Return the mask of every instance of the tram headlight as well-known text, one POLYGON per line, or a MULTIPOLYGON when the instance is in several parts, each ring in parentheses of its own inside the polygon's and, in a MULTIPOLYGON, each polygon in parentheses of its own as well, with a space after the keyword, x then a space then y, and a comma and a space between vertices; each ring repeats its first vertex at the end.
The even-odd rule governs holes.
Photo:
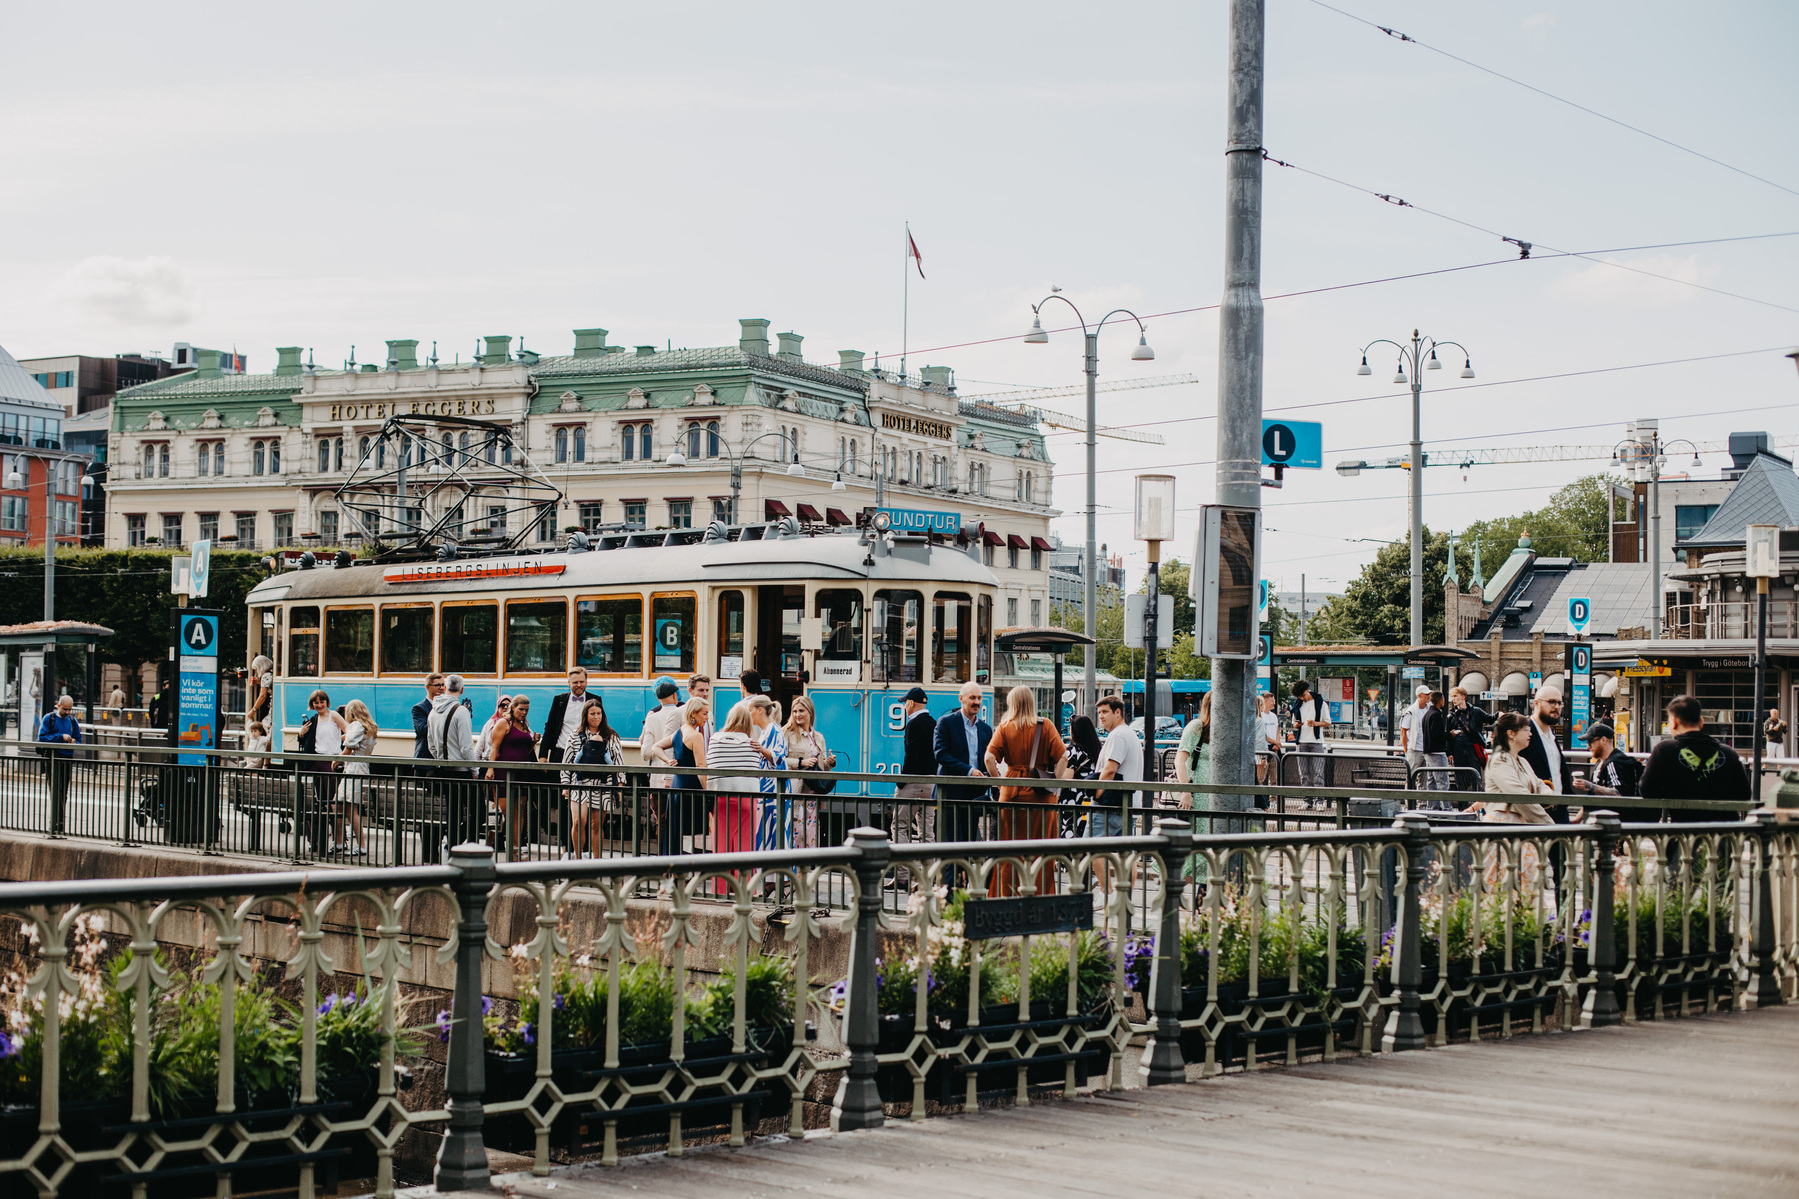
POLYGON ((885 533, 890 530, 892 522, 890 514, 884 511, 877 511, 872 518, 871 523, 877 533, 885 533))

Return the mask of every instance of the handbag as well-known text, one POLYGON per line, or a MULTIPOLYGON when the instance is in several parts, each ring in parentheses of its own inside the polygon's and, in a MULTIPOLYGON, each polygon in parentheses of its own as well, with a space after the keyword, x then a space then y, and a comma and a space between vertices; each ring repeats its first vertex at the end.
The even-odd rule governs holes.
MULTIPOLYGON (((804 788, 808 793, 820 795, 829 794, 835 789, 836 779, 808 779, 804 780, 804 788)), ((834 753, 819 759, 817 765, 812 769, 820 771, 828 771, 834 768, 836 760, 834 753)))
MULTIPOLYGON (((1038 765, 1040 744, 1043 730, 1047 721, 1040 718, 1035 726, 1027 762, 1025 777, 1036 779, 1055 779, 1054 772, 1046 767, 1038 765)), ((1038 788, 1048 793, 1053 797, 1059 793, 1060 787, 1050 786, 1038 788)))

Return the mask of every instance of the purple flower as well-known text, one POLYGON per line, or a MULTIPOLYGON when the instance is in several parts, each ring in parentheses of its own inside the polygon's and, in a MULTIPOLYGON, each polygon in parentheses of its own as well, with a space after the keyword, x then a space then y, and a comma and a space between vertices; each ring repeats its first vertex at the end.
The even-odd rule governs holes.
POLYGON ((21 1038, 10 1036, 4 1033, 0 1033, 0 1061, 15 1056, 21 1052, 23 1045, 21 1038))
POLYGON ((439 1029, 439 1036, 440 1042, 447 1043, 450 1036, 451 1016, 449 1010, 443 1009, 437 1014, 436 1023, 439 1029))
POLYGON ((485 1017, 491 1014, 492 1001, 490 997, 484 995, 482 998, 482 1008, 483 1016, 485 1017))
POLYGON ((553 998, 553 1010, 560 1011, 564 1009, 566 1005, 566 996, 562 993, 556 993, 553 998))
POLYGON ((529 1023, 523 1023, 521 1026, 522 1037, 525 1044, 530 1045, 535 1045, 535 1038, 533 1025, 529 1023))
POLYGON ((848 979, 840 979, 833 984, 829 993, 829 1001, 836 1006, 845 1003, 847 999, 848 987, 848 979))
POLYGON ((317 1014, 321 1016, 327 1015, 336 1007, 340 1000, 339 994, 333 992, 327 996, 325 1000, 318 1005, 317 1014))

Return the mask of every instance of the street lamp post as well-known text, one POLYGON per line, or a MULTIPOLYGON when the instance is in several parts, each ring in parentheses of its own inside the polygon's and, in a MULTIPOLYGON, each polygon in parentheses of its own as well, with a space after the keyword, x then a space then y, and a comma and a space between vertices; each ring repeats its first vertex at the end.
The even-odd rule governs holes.
MULTIPOLYGON (((55 549, 58 532, 55 517, 55 468, 60 462, 72 460, 65 457, 52 458, 41 454, 24 451, 14 453, 14 458, 35 460, 43 464, 45 476, 44 551, 44 588, 43 619, 47 623, 55 620, 55 549)), ((55 642, 53 638, 46 642, 45 711, 51 703, 50 684, 54 677, 55 642)), ((4 477, 8 490, 25 490, 29 484, 27 473, 16 466, 4 477)), ((79 485, 84 488, 94 486, 93 476, 83 473, 79 485)))
POLYGON ((1053 293, 1033 307, 1033 326, 1023 339, 1027 344, 1047 344, 1050 335, 1041 326, 1041 307, 1051 300, 1060 300, 1072 309, 1084 335, 1084 368, 1086 387, 1085 430, 1086 485, 1085 541, 1083 571, 1084 633, 1095 643, 1083 649, 1082 708, 1091 713, 1097 700, 1096 662, 1097 554, 1096 517, 1096 395, 1099 333, 1107 322, 1117 316, 1127 316, 1139 326, 1140 340, 1129 356, 1134 361, 1153 361, 1155 353, 1148 345, 1143 321, 1127 309, 1114 309, 1089 328, 1075 305, 1062 294, 1053 293))
MULTIPOLYGON (((1646 471, 1649 485, 1650 516, 1647 537, 1649 543, 1651 640, 1660 640, 1663 615, 1662 604, 1659 481, 1662 468, 1666 465, 1666 452, 1671 446, 1684 444, 1693 451, 1695 468, 1700 465, 1699 448, 1688 439, 1676 439, 1671 442, 1660 442, 1658 419, 1640 419, 1631 425, 1628 438, 1613 449, 1613 462, 1636 467, 1640 479, 1646 471)), ((1637 526, 1643 526, 1639 512, 1637 526)))
POLYGON ((1174 539, 1175 476, 1163 474, 1137 475, 1134 511, 1134 538, 1146 542, 1148 559, 1144 621, 1146 659, 1144 709, 1146 764, 1145 778, 1153 782, 1160 779, 1156 734, 1157 638, 1159 619, 1159 564, 1161 543, 1174 539))
MULTIPOLYGON (((749 449, 758 442, 771 437, 780 438, 785 445, 786 435, 779 431, 771 431, 752 438, 739 450, 733 450, 731 444, 723 435, 702 431, 701 436, 706 437, 717 436, 719 443, 724 447, 730 465, 731 507, 731 523, 736 524, 739 520, 739 504, 742 480, 742 465, 749 449)), ((672 467, 686 467, 690 459, 680 451, 678 441, 677 448, 666 457, 665 465, 672 467)), ((791 477, 802 478, 807 476, 804 467, 796 458, 784 472, 791 477)), ((833 490, 843 489, 839 478, 833 485, 833 490)))
POLYGON ((1407 343, 1378 338, 1364 347, 1357 374, 1365 376, 1372 373, 1367 360, 1368 350, 1382 343, 1394 347, 1399 354, 1394 383, 1406 383, 1409 364, 1412 402, 1412 435, 1410 445, 1410 645, 1424 645, 1423 578, 1422 467, 1424 462, 1421 434, 1421 371, 1442 369, 1436 351, 1439 346, 1452 346, 1464 353, 1465 362, 1459 376, 1467 380, 1475 377, 1468 351, 1459 343, 1422 337, 1416 328, 1407 343))

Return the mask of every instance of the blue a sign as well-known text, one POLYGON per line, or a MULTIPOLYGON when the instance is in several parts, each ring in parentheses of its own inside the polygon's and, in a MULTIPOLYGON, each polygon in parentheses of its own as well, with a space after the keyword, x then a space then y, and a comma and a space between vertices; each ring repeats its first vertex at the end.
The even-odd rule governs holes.
MULTIPOLYGON (((177 609, 175 615, 178 671, 175 740, 180 749, 216 749, 219 741, 219 657, 218 642, 221 614, 177 609)), ((181 753, 177 761, 187 765, 200 765, 208 760, 201 754, 181 753)))
POLYGON ((1262 464, 1268 466, 1277 465, 1290 468, 1322 469, 1322 425, 1318 422, 1311 422, 1264 419, 1262 423, 1262 464))
POLYGON ((893 530, 899 532, 925 532, 952 536, 961 532, 961 518, 960 513, 920 509, 884 507, 877 510, 888 515, 893 530))
POLYGON ((1571 632, 1578 636, 1585 636, 1591 619, 1591 606, 1590 599, 1582 597, 1568 599, 1568 621, 1571 632))
POLYGON ((192 544, 189 580, 189 598, 204 598, 208 597, 210 574, 210 554, 212 543, 209 539, 201 539, 192 544))

